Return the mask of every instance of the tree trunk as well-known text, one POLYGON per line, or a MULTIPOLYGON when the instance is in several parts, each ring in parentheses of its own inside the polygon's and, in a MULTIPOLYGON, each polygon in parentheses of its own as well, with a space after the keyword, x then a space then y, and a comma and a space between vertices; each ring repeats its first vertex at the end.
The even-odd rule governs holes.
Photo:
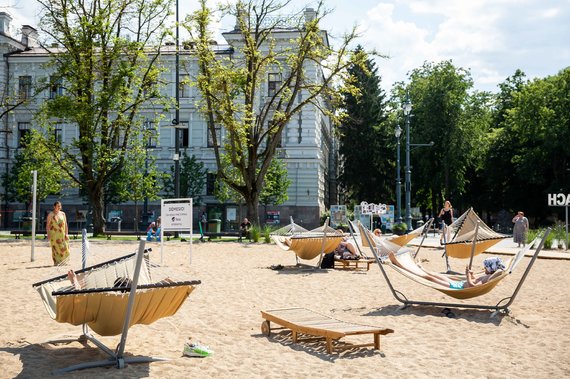
POLYGON ((250 193, 246 198, 246 203, 247 213, 246 217, 250 220, 251 223, 258 226, 260 225, 259 218, 259 198, 258 194, 254 193, 250 193))
POLYGON ((105 233, 105 223, 106 221, 104 215, 104 195, 102 189, 98 187, 93 188, 88 188, 89 192, 89 197, 92 208, 93 235, 94 237, 105 233))

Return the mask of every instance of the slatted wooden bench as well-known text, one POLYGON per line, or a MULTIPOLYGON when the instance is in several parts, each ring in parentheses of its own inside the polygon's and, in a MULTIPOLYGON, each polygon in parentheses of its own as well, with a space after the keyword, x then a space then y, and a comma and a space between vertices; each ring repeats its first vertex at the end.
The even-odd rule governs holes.
MULTIPOLYGON (((11 229, 10 234, 15 236, 15 239, 21 239, 21 236, 31 236, 31 230, 12 230, 11 229)), ((73 239, 77 239, 79 234, 82 232, 78 231, 74 231, 70 230, 69 232, 68 230, 68 235, 72 235, 73 239)), ((36 236, 39 235, 43 235, 45 240, 47 238, 47 234, 45 230, 38 230, 40 231, 36 231, 36 236)))
POLYGON ((340 259, 334 259, 334 268, 349 269, 357 269, 361 268, 367 271, 370 269, 370 265, 376 263, 376 260, 372 258, 362 258, 357 260, 355 259, 350 260, 340 259))
POLYGON ((281 327, 273 329, 291 329, 293 342, 311 340, 322 338, 326 339, 326 349, 329 354, 333 352, 333 341, 337 341, 341 338, 348 336, 371 334, 373 335, 373 343, 359 344, 348 344, 341 346, 336 346, 337 351, 338 350, 373 346, 375 350, 380 350, 380 335, 384 335, 395 332, 391 329, 368 326, 346 322, 334 319, 305 308, 290 308, 288 309, 279 309, 275 310, 261 311, 262 318, 266 319, 261 323, 261 332, 267 336, 271 336, 271 321, 281 327), (300 339, 298 334, 304 334, 312 337, 300 339))

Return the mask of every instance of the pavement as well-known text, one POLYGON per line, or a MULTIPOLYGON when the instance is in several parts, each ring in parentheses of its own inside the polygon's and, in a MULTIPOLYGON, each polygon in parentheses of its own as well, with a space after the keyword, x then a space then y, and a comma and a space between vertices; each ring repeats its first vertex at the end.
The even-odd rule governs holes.
MULTIPOLYGON (((517 247, 517 244, 513 242, 512 238, 502 240, 488 249, 485 253, 500 255, 516 255, 521 248, 517 247)), ((538 258, 549 259, 561 259, 570 260, 570 251, 555 249, 542 249, 538 255, 538 258)), ((423 246, 434 248, 441 248, 443 251, 443 246, 440 245, 439 239, 439 235, 434 235, 430 233, 425 239, 423 246)), ((410 242, 410 245, 418 246, 421 242, 421 238, 416 238, 410 242)), ((524 254, 527 256, 532 256, 536 249, 531 249, 528 253, 524 254)))

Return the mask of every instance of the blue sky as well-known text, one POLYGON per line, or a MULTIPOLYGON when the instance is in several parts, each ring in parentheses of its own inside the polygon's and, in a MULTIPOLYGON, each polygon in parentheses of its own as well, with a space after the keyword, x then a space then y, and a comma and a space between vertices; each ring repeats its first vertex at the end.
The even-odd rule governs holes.
MULTIPOLYGON (((380 1, 368 0, 326 0, 326 6, 335 10, 325 20, 323 27, 333 36, 342 34, 357 25, 362 36, 358 42, 367 49, 374 49, 391 58, 376 60, 384 89, 389 90, 394 82, 407 80, 407 73, 427 61, 434 62, 451 59, 456 66, 470 69, 476 89, 497 91, 497 85, 513 74, 517 68, 523 70, 529 79, 553 75, 570 64, 570 0, 473 0, 469 1, 449 0, 429 0, 419 1, 391 0, 380 1)), ((9 11, 17 24, 26 23, 36 27, 37 21, 32 10, 37 8, 35 0, 7 0, 10 9, 0 5, 0 11, 9 11)), ((196 7, 197 0, 180 0, 181 17, 196 7)), ((298 8, 316 5, 314 1, 293 0, 291 4, 298 8)), ((221 25, 232 25, 233 21, 221 25)))

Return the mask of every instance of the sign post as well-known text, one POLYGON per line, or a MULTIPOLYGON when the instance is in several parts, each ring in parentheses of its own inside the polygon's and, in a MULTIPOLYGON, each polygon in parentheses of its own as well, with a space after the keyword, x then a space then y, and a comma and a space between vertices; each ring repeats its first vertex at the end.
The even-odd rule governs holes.
POLYGON ((192 219, 193 221, 192 212, 193 203, 192 198, 187 198, 183 199, 161 199, 161 226, 160 230, 161 250, 161 265, 163 261, 163 255, 164 231, 190 231, 189 263, 191 264, 192 258, 192 219))

